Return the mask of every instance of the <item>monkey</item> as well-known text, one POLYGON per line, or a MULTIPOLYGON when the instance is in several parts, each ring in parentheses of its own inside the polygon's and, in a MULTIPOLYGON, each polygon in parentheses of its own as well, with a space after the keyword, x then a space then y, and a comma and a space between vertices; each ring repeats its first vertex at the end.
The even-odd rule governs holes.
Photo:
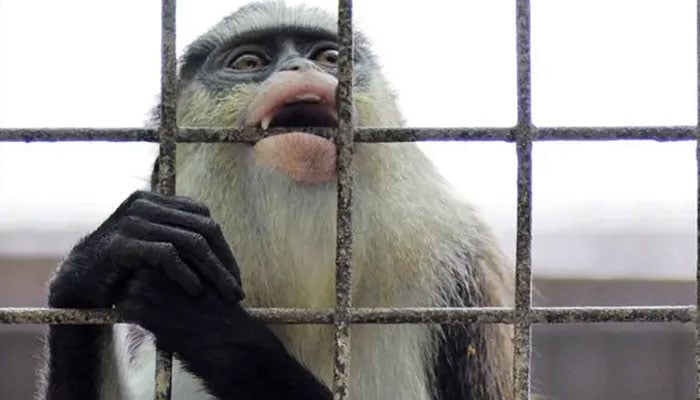
MULTIPOLYGON (((47 335, 46 357, 37 398, 48 400, 113 399, 148 399, 154 395, 155 345, 174 353, 172 399, 330 399, 333 376, 333 325, 267 325, 248 314, 247 307, 333 308, 336 241, 337 157, 333 140, 303 132, 303 127, 337 127, 338 39, 336 17, 320 9, 267 1, 246 5, 224 18, 187 47, 179 65, 177 117, 179 126, 289 128, 291 132, 267 136, 256 143, 177 143, 175 197, 148 191, 133 192, 97 229, 79 241, 60 264, 49 283, 48 306, 55 308, 115 308, 127 323, 113 325, 50 325, 47 335)), ((475 307, 512 305, 513 273, 490 229, 471 204, 459 196, 415 143, 355 143, 353 147, 353 307, 475 307)), ((512 400, 512 327, 506 324, 358 324, 351 327, 350 398, 361 400, 512 400)), ((365 35, 355 31, 353 115, 358 126, 405 126, 396 98, 365 35)))

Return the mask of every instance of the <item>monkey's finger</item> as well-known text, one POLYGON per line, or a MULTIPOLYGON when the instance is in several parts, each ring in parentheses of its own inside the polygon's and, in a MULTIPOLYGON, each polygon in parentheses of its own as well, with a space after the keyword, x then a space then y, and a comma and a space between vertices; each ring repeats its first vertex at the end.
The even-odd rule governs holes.
POLYGON ((182 260, 179 256, 176 249, 171 243, 157 242, 146 242, 151 246, 157 249, 160 253, 159 266, 162 267, 168 277, 178 284, 185 292, 191 296, 197 296, 203 293, 203 288, 199 278, 182 260))
POLYGON ((159 204, 163 206, 180 210, 201 215, 208 217, 210 213, 209 209, 204 205, 186 197, 174 196, 166 196, 158 193, 147 191, 135 191, 125 200, 119 206, 105 222, 103 226, 107 225, 123 215, 127 209, 131 207, 133 203, 139 200, 147 200, 159 204))
POLYGON ((193 267, 215 287, 226 300, 235 301, 242 299, 243 295, 242 290, 231 273, 224 267, 211 250, 205 238, 197 233, 170 226, 155 223, 136 216, 127 216, 124 220, 124 230, 131 237, 142 240, 158 242, 168 242, 174 245, 180 257, 193 267))
POLYGON ((145 318, 148 313, 148 308, 159 302, 165 301, 161 288, 163 283, 157 280, 151 278, 152 272, 144 269, 134 272, 131 280, 126 284, 122 299, 116 303, 116 310, 124 317, 126 321, 141 324, 145 329, 150 329, 149 322, 153 322, 153 318, 145 318))
POLYGON ((184 289, 187 294, 194 296, 201 294, 203 289, 200 280, 179 257, 176 249, 171 243, 161 242, 152 242, 135 239, 115 234, 111 242, 111 246, 116 250, 114 254, 116 260, 120 265, 135 266, 141 265, 144 262, 151 265, 162 267, 167 275, 175 282, 184 289))
POLYGON ((238 284, 242 286, 239 267, 224 237, 220 227, 215 221, 210 218, 201 215, 175 209, 165 208, 153 202, 143 199, 139 199, 133 203, 127 211, 128 215, 136 215, 154 222, 184 229, 198 233, 204 237, 216 256, 234 277, 237 280, 238 284))
POLYGON ((168 207, 209 217, 210 215, 210 211, 207 206, 190 198, 182 196, 168 196, 153 192, 145 191, 140 198, 142 199, 149 200, 168 207))

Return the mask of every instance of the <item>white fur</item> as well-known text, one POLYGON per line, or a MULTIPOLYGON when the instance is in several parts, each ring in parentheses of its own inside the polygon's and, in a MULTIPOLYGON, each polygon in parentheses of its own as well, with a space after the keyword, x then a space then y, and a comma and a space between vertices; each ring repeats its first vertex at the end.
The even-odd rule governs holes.
MULTIPOLYGON (((240 266, 247 296, 246 305, 253 307, 302 307, 326 309, 334 307, 335 212, 336 197, 334 185, 304 187, 293 184, 289 178, 257 166, 248 145, 234 144, 205 144, 201 145, 178 145, 178 193, 191 196, 208 204, 215 219, 220 222, 240 266)), ((464 265, 449 261, 455 249, 485 237, 471 210, 452 195, 425 156, 412 144, 382 145, 357 144, 354 217, 354 305, 361 307, 441 306, 449 295, 455 276, 469 279, 464 265)), ((357 400, 429 400, 430 392, 428 370, 434 354, 433 333, 427 325, 356 325, 351 328, 351 398, 357 400)), ((292 354, 328 385, 332 382, 332 326, 309 325, 305 326, 278 325, 273 328, 292 354)), ((126 382, 131 399, 150 398, 153 391, 154 351, 151 342, 129 367, 126 382)), ((204 392, 198 379, 183 371, 176 361, 173 394, 175 399, 213 399, 204 392)), ((117 328, 117 351, 125 346, 123 332, 117 328)), ((477 250, 484 243, 472 243, 477 250)))
MULTIPOLYGON (((248 145, 237 144, 205 144, 201 145, 178 145, 178 193, 193 197, 208 204, 215 219, 220 222, 241 268, 248 307, 302 307, 328 309, 334 306, 334 281, 336 189, 334 185, 300 187, 285 176, 257 166, 248 145)), ((481 226, 475 226, 471 209, 455 199, 427 159, 414 145, 358 145, 354 216, 354 305, 364 307, 441 306, 450 293, 444 282, 454 282, 454 275, 468 279, 464 265, 456 266, 448 256, 461 242, 478 239, 481 226)), ((351 399, 426 400, 430 398, 428 369, 434 353, 433 333, 427 325, 358 325, 352 327, 351 399)), ((328 385, 332 382, 332 326, 300 326, 280 325, 273 328, 292 354, 328 385)), ((154 368, 153 349, 149 349, 129 370, 128 386, 133 399, 148 398, 152 392, 154 368)), ((197 379, 184 372, 176 365, 174 399, 209 399, 197 379)))

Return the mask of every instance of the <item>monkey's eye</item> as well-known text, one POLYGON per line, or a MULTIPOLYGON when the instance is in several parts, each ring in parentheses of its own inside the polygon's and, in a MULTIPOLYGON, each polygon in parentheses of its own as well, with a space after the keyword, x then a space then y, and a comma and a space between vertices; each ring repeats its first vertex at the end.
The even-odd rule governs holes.
POLYGON ((315 59, 323 64, 330 66, 336 66, 338 62, 338 49, 326 49, 321 51, 316 54, 315 59))
POLYGON ((236 70, 249 72, 258 70, 262 68, 266 65, 266 61, 260 56, 256 54, 252 53, 246 53, 237 57, 231 62, 229 63, 229 67, 236 70))

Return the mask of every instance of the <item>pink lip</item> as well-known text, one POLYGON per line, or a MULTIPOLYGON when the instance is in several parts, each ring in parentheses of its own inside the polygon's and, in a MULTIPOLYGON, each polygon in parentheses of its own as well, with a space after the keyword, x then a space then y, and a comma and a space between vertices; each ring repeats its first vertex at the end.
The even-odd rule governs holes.
POLYGON ((271 118, 286 104, 296 101, 300 97, 311 95, 319 97, 321 103, 328 104, 335 114, 336 107, 335 94, 338 79, 330 75, 312 70, 305 71, 284 71, 275 73, 261 85, 254 99, 249 107, 245 123, 248 126, 258 126, 265 117, 271 118))

